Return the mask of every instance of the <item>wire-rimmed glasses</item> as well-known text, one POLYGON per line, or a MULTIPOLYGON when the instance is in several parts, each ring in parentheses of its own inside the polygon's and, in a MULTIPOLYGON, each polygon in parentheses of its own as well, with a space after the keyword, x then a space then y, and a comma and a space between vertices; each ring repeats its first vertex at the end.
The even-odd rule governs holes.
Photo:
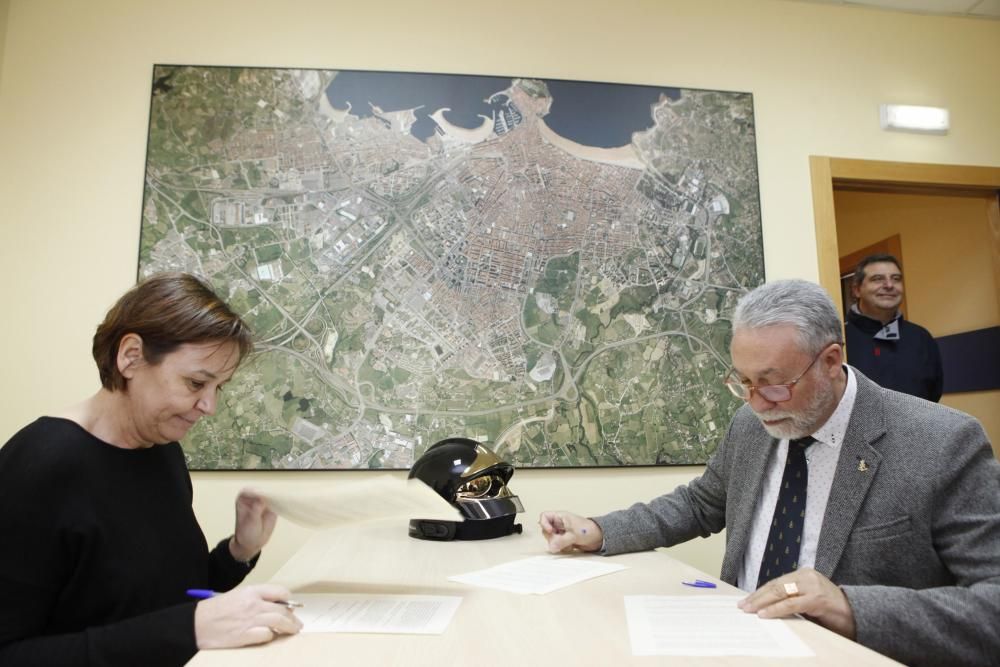
POLYGON ((830 343, 822 348, 806 368, 799 375, 789 382, 782 384, 760 385, 760 386, 748 384, 741 377, 735 368, 730 368, 723 381, 733 395, 745 401, 750 401, 755 391, 768 402, 777 403, 788 401, 792 396, 792 389, 806 374, 830 345, 830 343))

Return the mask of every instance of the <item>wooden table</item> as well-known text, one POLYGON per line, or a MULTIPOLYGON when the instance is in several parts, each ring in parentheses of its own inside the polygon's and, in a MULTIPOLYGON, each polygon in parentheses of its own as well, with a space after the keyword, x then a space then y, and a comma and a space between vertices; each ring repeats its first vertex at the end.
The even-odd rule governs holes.
POLYGON ((741 592, 696 569, 675 560, 662 550, 613 556, 607 561, 626 565, 627 569, 539 596, 470 587, 449 581, 446 577, 544 553, 544 541, 532 519, 524 519, 525 533, 492 540, 468 542, 429 542, 408 537, 406 523, 377 522, 316 534, 278 572, 273 580, 297 592, 460 595, 464 599, 444 635, 308 634, 282 638, 264 646, 199 652, 188 665, 205 667, 254 666, 278 667, 315 665, 418 666, 468 665, 472 667, 538 665, 543 667, 610 665, 747 665, 756 664, 853 666, 898 664, 887 658, 801 618, 786 621, 816 654, 814 658, 692 657, 636 657, 631 654, 623 601, 624 595, 733 595, 741 592), (718 589, 693 589, 680 582, 699 578, 719 582, 718 589))

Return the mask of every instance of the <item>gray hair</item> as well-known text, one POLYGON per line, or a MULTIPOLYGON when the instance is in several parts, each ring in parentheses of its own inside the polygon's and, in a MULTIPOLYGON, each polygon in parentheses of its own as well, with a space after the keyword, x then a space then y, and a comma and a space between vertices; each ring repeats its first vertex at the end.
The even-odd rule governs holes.
POLYGON ((825 290, 817 284, 802 280, 781 280, 762 285, 741 297, 734 311, 732 320, 734 332, 740 329, 757 329, 771 326, 790 325, 797 329, 802 346, 807 354, 818 354, 820 350, 834 342, 842 343, 842 327, 839 315, 833 302, 825 290))

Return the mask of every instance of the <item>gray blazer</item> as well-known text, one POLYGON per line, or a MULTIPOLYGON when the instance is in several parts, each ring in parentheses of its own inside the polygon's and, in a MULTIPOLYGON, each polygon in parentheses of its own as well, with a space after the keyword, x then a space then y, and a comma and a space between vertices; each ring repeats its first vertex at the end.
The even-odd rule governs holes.
MULTIPOLYGON (((819 538, 815 569, 843 588, 855 616, 858 643, 908 664, 1000 664, 1000 465, 980 424, 970 416, 947 407, 879 387, 856 370, 857 397, 844 440, 819 538)), ((746 404, 735 415, 726 434, 701 477, 658 498, 595 519, 604 532, 606 555, 669 546, 728 528, 721 579, 735 585, 749 539, 753 514, 768 459, 778 442, 768 435, 746 404)))

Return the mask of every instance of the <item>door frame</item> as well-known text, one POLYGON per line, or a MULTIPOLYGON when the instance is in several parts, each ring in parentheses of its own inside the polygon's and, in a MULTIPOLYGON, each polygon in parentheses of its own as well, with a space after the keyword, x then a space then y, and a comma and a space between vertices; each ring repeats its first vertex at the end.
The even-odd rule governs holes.
POLYGON ((840 270, 834 199, 834 191, 836 187, 858 188, 913 192, 986 195, 992 191, 994 195, 987 212, 992 239, 993 271, 999 305, 1000 301, 1000 167, 991 167, 879 161, 821 156, 809 156, 813 200, 816 246, 820 285, 825 288, 840 310, 840 270))

